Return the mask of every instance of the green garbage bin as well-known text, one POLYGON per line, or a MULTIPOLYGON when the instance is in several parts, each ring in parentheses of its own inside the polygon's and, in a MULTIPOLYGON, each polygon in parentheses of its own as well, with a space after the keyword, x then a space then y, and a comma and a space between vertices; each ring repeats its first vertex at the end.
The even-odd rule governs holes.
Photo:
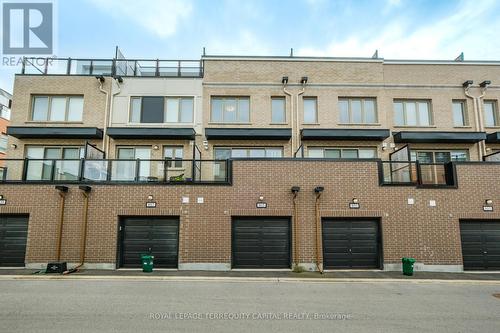
POLYGON ((153 262, 154 256, 153 256, 149 254, 142 254, 141 256, 142 266, 143 272, 153 272, 153 262))
POLYGON ((408 276, 412 276, 413 274, 413 267, 416 260, 413 258, 404 257, 403 259, 402 257, 403 274, 408 276))

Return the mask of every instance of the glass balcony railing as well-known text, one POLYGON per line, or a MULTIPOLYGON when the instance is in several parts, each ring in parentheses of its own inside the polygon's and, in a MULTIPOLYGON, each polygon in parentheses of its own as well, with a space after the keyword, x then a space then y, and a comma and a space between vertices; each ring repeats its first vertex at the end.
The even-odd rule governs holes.
POLYGON ((181 184, 229 184, 231 179, 231 160, 182 160, 178 159, 168 160, 98 160, 76 159, 60 159, 56 160, 50 159, 6 159, 0 169, 0 182, 11 182, 36 183, 40 182, 57 183, 77 182, 94 183, 158 183, 181 184))
POLYGON ((379 161, 379 176, 381 185, 416 185, 424 187, 437 187, 456 186, 456 177, 453 163, 421 163, 417 161, 379 161))

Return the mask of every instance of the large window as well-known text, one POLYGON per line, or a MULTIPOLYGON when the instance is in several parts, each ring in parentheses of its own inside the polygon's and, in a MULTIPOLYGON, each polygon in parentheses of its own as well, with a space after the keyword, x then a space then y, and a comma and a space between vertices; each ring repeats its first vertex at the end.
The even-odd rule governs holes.
POLYGON ((376 148, 341 148, 309 147, 307 149, 309 158, 331 158, 346 159, 369 158, 377 158, 377 152, 376 148))
POLYGON ((500 126, 500 116, 498 112, 498 109, 496 101, 484 101, 484 122, 485 126, 489 127, 500 126))
POLYGON ((430 109, 430 101, 426 100, 395 100, 394 103, 394 121, 395 125, 400 126, 430 126, 432 123, 432 119, 430 109))
POLYGON ((220 148, 215 148, 214 151, 215 159, 243 158, 279 158, 283 157, 283 147, 270 147, 260 148, 254 147, 250 148, 230 147, 222 147, 220 148))
POLYGON ((317 111, 317 98, 315 97, 304 97, 303 101, 304 117, 304 123, 309 123, 313 124, 318 122, 317 111))
POLYGON ((164 158, 168 160, 167 165, 169 168, 173 167, 178 168, 182 168, 183 151, 183 147, 181 146, 165 146, 164 149, 164 158))
POLYGON ((117 158, 124 161, 113 161, 112 180, 125 181, 134 181, 138 175, 139 180, 146 180, 150 175, 150 169, 151 149, 148 147, 119 147, 117 150, 117 158), (137 171, 137 164, 139 168, 137 171))
POLYGON ((411 160, 416 161, 423 163, 446 163, 452 161, 465 161, 469 160, 469 155, 467 150, 461 150, 439 151, 427 151, 411 150, 411 160))
POLYGON ((286 99, 283 97, 272 97, 271 102, 271 122, 274 123, 285 123, 286 121, 286 99))
POLYGON ((83 113, 83 96, 33 96, 32 107, 31 120, 36 121, 70 122, 78 122, 82 121, 83 113))
POLYGON ((36 160, 28 160, 26 179, 29 180, 51 180, 53 176, 53 180, 77 180, 80 169, 80 163, 79 159, 83 158, 84 149, 80 147, 52 146, 26 146, 26 158, 36 160), (71 160, 69 161, 62 161, 64 160, 71 160))
POLYGON ((468 124, 467 114, 466 109, 466 104, 464 100, 455 100, 452 102, 452 106, 453 118, 454 126, 458 127, 463 126, 467 126, 468 124))
POLYGON ((131 123, 193 123, 194 101, 192 97, 168 97, 148 96, 146 97, 132 97, 130 107, 130 117, 129 119, 131 123))
POLYGON ((211 122, 232 123, 250 123, 250 104, 249 97, 211 97, 211 122))
POLYGON ((374 98, 340 98, 338 103, 339 109, 339 119, 340 123, 347 124, 369 124, 377 122, 376 101, 374 98))

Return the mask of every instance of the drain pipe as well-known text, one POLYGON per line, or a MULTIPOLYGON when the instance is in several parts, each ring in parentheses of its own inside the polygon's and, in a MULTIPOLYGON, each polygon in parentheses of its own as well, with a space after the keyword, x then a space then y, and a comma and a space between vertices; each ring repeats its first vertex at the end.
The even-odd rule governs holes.
MULTIPOLYGON (((111 94, 109 110, 109 116, 107 117, 107 121, 105 120, 106 125, 105 126, 106 128, 111 127, 111 124, 113 115, 114 97, 119 94, 121 93, 121 85, 119 84, 123 83, 123 80, 121 76, 116 76, 114 78, 117 84, 117 91, 111 94)), ((103 135, 105 136, 105 144, 104 148, 103 148, 105 152, 109 152, 109 149, 110 139, 107 135, 103 135)), ((109 89, 112 89, 112 84, 111 82, 111 88, 109 89)), ((106 133, 105 131, 104 134, 106 133)))
POLYGON ((66 195, 68 192, 68 187, 66 186, 55 186, 55 188, 59 191, 60 199, 60 215, 58 229, 58 233, 56 246, 57 252, 56 259, 57 257, 57 262, 59 262, 61 257, 62 239, 63 232, 64 216, 65 201, 66 195))
POLYGON ((300 191, 300 187, 298 186, 294 186, 290 189, 293 194, 292 202, 293 204, 293 269, 297 268, 299 264, 298 255, 298 247, 299 243, 298 239, 299 235, 298 230, 298 213, 297 200, 298 192, 300 191))
MULTIPOLYGON (((293 94, 289 91, 287 90, 288 78, 287 76, 283 76, 282 79, 283 88, 283 92, 290 97, 290 117, 292 129, 292 133, 293 133, 294 127, 294 109, 293 94)), ((294 135, 292 134, 291 140, 292 156, 294 152, 294 144, 295 138, 294 140, 294 135)))
POLYGON ((65 275, 76 272, 84 265, 85 259, 86 247, 87 235, 88 217, 88 213, 89 195, 92 188, 89 186, 79 186, 80 191, 81 190, 84 197, 83 221, 82 228, 82 238, 80 250, 80 263, 75 267, 62 273, 65 275))
POLYGON ((296 98, 296 115, 295 113, 296 121, 296 134, 295 132, 296 137, 295 142, 296 140, 296 146, 294 149, 294 153, 300 146, 300 137, 301 137, 300 133, 300 129, 299 104, 299 96, 303 95, 305 91, 305 86, 308 80, 308 78, 306 77, 302 77, 300 82, 302 86, 301 90, 297 93, 296 98))
POLYGON ((96 76, 97 81, 98 79, 99 85, 99 91, 104 94, 105 94, 106 98, 105 109, 105 115, 103 132, 102 147, 103 151, 107 154, 107 150, 105 149, 107 133, 107 128, 108 118, 109 110, 108 112, 109 98, 109 92, 104 89, 103 88, 103 84, 105 80, 104 76, 100 75, 102 76, 96 76))
POLYGON ((317 186, 314 190, 315 194, 316 194, 315 207, 316 230, 316 263, 318 271, 322 274, 323 272, 323 265, 321 261, 320 262, 321 244, 321 231, 320 210, 319 212, 320 204, 320 199, 321 195, 325 188, 321 186, 317 186))
MULTIPOLYGON (((468 80, 463 83, 464 93, 468 98, 472 99, 473 103, 474 118, 476 126, 475 127, 476 131, 484 131, 484 127, 483 118, 481 112, 481 99, 486 95, 487 86, 492 82, 488 81, 484 81, 480 84, 481 90, 481 94, 478 96, 474 96, 470 94, 470 89, 473 83, 473 80, 468 80)), ((478 153, 479 161, 482 161, 484 155, 486 154, 484 140, 478 143, 479 148, 478 153)))

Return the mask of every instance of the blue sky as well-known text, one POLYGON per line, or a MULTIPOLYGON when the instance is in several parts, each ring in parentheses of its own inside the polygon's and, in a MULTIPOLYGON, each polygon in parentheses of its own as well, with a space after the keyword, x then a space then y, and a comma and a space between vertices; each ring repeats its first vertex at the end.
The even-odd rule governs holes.
MULTIPOLYGON (((57 0, 58 28, 56 32, 57 48, 56 55, 60 57, 90 57, 113 58, 115 45, 119 45, 127 58, 199 59, 204 45, 208 54, 276 55, 288 55, 290 48, 294 48, 295 55, 314 56, 345 56, 370 57, 377 48, 381 57, 393 59, 453 59, 463 50, 466 60, 500 60, 500 43, 497 35, 500 30, 500 1, 491 0, 449 1, 406 0, 356 1, 298 0, 294 1, 259 0, 57 0)), ((0 67, 0 87, 12 92, 13 68, 0 67)))

